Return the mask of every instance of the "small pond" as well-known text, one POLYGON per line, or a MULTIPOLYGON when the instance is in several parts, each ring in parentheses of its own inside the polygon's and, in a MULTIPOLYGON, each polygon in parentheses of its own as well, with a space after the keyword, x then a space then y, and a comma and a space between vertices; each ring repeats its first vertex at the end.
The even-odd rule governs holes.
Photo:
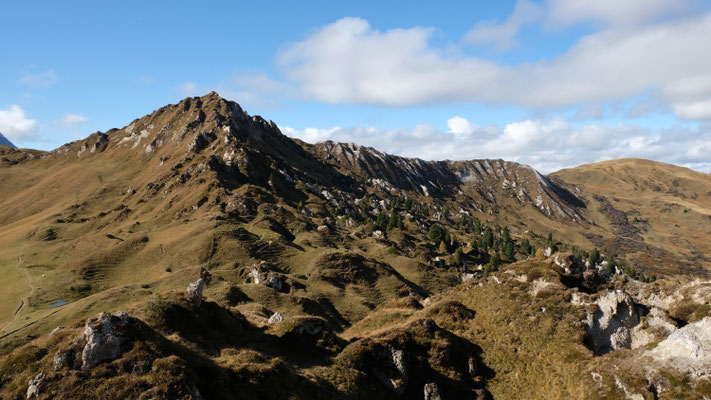
POLYGON ((50 304, 51 307, 55 307, 64 305, 69 303, 66 301, 61 301, 61 300, 50 304))

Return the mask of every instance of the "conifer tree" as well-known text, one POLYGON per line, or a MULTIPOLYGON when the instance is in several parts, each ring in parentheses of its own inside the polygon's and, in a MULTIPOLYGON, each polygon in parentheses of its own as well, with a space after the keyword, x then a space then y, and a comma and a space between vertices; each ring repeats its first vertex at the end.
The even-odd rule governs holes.
POLYGON ((387 230, 390 230, 396 227, 397 227, 398 219, 398 217, 395 211, 393 211, 390 216, 387 225, 387 230))
POLYGON ((509 241, 508 243, 507 241, 504 247, 504 252, 508 260, 513 260, 515 255, 513 243, 509 241))
POLYGON ((462 264, 463 254, 461 247, 458 247, 455 252, 453 258, 453 262, 457 267, 461 265, 462 264))
POLYGON ((487 248, 492 246, 494 243, 494 237, 492 229, 488 226, 485 230, 484 235, 484 244, 485 242, 487 248))
POLYGON ((434 243, 438 243, 443 241, 447 239, 449 235, 445 228, 438 224, 433 224, 430 228, 428 232, 428 236, 430 240, 434 243))
POLYGON ((443 241, 441 241, 439 247, 440 254, 441 253, 447 253, 447 246, 445 242, 443 241))

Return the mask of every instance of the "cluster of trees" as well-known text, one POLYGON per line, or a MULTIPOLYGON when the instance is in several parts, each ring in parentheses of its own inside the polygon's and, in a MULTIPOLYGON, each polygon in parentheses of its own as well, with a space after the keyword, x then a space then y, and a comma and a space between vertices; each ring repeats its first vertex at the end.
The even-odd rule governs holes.
MULTIPOLYGON (((504 260, 511 262, 515 260, 516 250, 516 243, 511 236, 508 227, 491 227, 482 225, 478 219, 463 215, 457 227, 470 227, 474 235, 469 244, 471 248, 468 254, 469 257, 476 259, 480 262, 486 264, 485 271, 496 271, 504 260)), ((428 237, 434 244, 439 246, 439 252, 445 254, 453 254, 451 260, 455 266, 461 266, 464 260, 464 254, 462 246, 448 231, 442 224, 433 224, 428 231, 428 237)), ((528 239, 522 239, 518 245, 519 252, 527 255, 532 253, 533 249, 528 239)))
MULTIPOLYGON (((536 249, 526 237, 514 241, 511 236, 508 227, 486 226, 475 217, 465 214, 460 214, 454 223, 458 231, 474 234, 469 244, 471 248, 467 256, 485 264, 485 271, 496 271, 502 263, 516 261, 516 253, 526 256, 536 254, 536 249)), ((401 210, 420 217, 429 217, 433 211, 440 213, 443 223, 447 223, 449 216, 449 209, 437 207, 433 209, 428 205, 418 203, 411 198, 390 197, 388 210, 383 210, 374 218, 368 212, 372 201, 370 196, 366 195, 359 204, 360 210, 366 219, 373 221, 374 229, 388 231, 395 228, 404 229, 404 222, 400 216, 401 210)), ((611 273, 621 272, 636 280, 650 282, 656 280, 658 276, 644 273, 611 256, 603 256, 597 248, 588 252, 572 246, 574 256, 579 262, 588 261, 592 266, 607 260, 606 268, 611 273)), ((458 267, 464 263, 463 245, 441 223, 434 223, 429 229, 427 237, 438 249, 441 254, 451 254, 451 262, 458 267)), ((545 240, 545 247, 550 248, 552 253, 559 252, 559 247, 550 232, 545 240)), ((300 203, 299 208, 303 207, 300 203)))
POLYGON ((596 248, 589 252, 585 251, 573 246, 573 251, 575 259, 579 262, 587 261, 592 266, 606 262, 605 267, 610 274, 616 274, 618 271, 630 277, 630 278, 644 282, 653 282, 659 278, 653 273, 645 273, 629 265, 623 260, 621 260, 610 254, 602 255, 600 251, 596 248))
POLYGON ((407 199, 401 208, 399 199, 395 198, 390 201, 389 214, 384 211, 386 210, 380 210, 377 216, 373 218, 368 211, 372 201, 371 196, 367 195, 360 201, 359 206, 362 216, 368 220, 372 220, 374 229, 384 231, 388 231, 395 228, 404 229, 404 223, 398 212, 403 208, 408 209, 413 207, 413 202, 411 199, 407 199))
MULTIPOLYGON (((515 244, 510 235, 508 227, 502 228, 498 226, 493 228, 486 226, 483 227, 479 224, 474 224, 474 237, 471 241, 470 246, 479 253, 484 253, 488 254, 490 249, 501 258, 500 252, 504 255, 509 262, 515 260, 516 249, 515 244)), ((519 245, 519 251, 524 254, 529 254, 531 250, 530 243, 526 240, 519 245)))
POLYGON ((404 225, 402 219, 396 211, 391 211, 389 216, 384 212, 379 213, 374 223, 374 228, 378 230, 387 231, 391 230, 395 228, 404 229, 404 225))

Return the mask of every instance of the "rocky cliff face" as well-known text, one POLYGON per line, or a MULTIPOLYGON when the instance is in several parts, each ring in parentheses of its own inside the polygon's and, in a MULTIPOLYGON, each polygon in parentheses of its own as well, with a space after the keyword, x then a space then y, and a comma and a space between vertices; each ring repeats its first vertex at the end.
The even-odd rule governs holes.
POLYGON ((479 211, 484 209, 483 204, 489 203, 494 204, 501 198, 515 198, 521 205, 531 205, 540 210, 546 216, 578 221, 583 219, 578 209, 586 206, 575 195, 539 173, 529 166, 501 160, 439 161, 427 161, 415 158, 407 158, 386 154, 370 147, 361 146, 351 143, 339 143, 327 141, 308 147, 315 155, 325 162, 335 166, 343 173, 352 175, 392 191, 407 191, 424 196, 439 197, 450 197, 465 192, 479 211))

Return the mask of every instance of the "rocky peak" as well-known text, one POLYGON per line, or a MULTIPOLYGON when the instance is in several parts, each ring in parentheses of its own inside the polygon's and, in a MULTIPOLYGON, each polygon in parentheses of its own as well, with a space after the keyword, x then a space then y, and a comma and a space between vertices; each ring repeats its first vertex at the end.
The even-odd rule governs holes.
POLYGON ((1 133, 0 134, 0 146, 7 146, 11 148, 16 148, 16 146, 11 142, 1 133))

